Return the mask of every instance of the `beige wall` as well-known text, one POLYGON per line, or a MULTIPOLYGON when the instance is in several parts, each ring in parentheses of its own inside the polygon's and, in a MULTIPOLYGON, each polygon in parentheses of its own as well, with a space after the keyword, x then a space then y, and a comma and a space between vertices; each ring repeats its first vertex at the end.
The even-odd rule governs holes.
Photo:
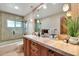
POLYGON ((54 29, 57 29, 57 34, 60 33, 60 17, 64 16, 66 14, 64 13, 58 13, 60 14, 56 14, 51 16, 44 19, 41 19, 41 29, 49 29, 49 32, 51 35, 54 31, 54 29))
POLYGON ((2 28, 0 25, 1 29, 1 32, 0 30, 1 34, 1 36, 0 34, 1 38, 0 40, 5 40, 18 38, 22 37, 23 33, 21 32, 23 32, 22 28, 13 28, 7 27, 7 20, 22 21, 22 17, 21 17, 14 15, 6 13, 2 13, 1 15, 2 15, 0 18, 2 17, 2 19, 0 19, 1 22, 0 23, 2 23, 1 26, 2 24, 2 28), (15 35, 13 35, 13 31, 15 31, 15 35), (17 18, 18 18, 18 19, 17 20, 17 18))

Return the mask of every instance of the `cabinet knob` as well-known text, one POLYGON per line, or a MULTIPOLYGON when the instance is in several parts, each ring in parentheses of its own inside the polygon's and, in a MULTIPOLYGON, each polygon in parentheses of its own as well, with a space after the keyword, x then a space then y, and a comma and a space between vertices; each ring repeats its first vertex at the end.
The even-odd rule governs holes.
POLYGON ((35 52, 35 50, 31 50, 34 52, 35 52))

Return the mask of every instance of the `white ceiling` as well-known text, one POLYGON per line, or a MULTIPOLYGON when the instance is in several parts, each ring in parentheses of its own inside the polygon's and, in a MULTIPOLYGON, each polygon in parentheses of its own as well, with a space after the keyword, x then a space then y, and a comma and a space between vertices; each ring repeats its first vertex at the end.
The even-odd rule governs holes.
POLYGON ((40 4, 34 3, 0 3, 0 11, 3 11, 15 14, 22 16, 24 16, 29 13, 38 5, 40 4), (18 6, 20 8, 17 10, 13 7, 18 6), (33 6, 32 8, 30 7, 33 6))
MULTIPOLYGON (((47 5, 46 3, 47 9, 45 9, 41 8, 40 10, 35 13, 38 14, 39 14, 39 18, 42 18, 52 15, 62 12, 63 12, 62 8, 63 10, 63 5, 65 4, 59 3, 55 4, 51 3, 48 3, 47 5)), ((36 18, 38 18, 37 16, 36 18)))
MULTIPOLYGON (((31 12, 34 8, 38 6, 40 3, 0 3, 0 10, 3 11, 15 14, 22 16, 24 16, 31 12), (14 6, 18 6, 19 8, 17 11, 14 7, 14 6), (30 7, 33 6, 32 8, 30 7)), ((39 14, 39 18, 41 18, 51 15, 61 12, 64 12, 62 10, 63 4, 61 3, 57 4, 59 3, 55 4, 51 3, 47 3, 47 5, 46 3, 47 9, 40 8, 39 11, 35 12, 35 15, 39 14)), ((36 18, 38 18, 37 15, 36 18)))

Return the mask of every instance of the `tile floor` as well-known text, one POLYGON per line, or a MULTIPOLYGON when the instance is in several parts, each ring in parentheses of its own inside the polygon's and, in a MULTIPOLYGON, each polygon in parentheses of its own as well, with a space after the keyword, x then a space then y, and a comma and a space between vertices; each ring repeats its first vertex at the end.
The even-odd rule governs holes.
POLYGON ((23 52, 17 53, 16 51, 13 51, 6 53, 1 56, 24 56, 23 52))
MULTIPOLYGON (((20 41, 14 41, 13 43, 4 44, 2 43, 0 46, 0 56, 24 56, 24 55, 22 51, 21 52, 17 52, 20 51, 20 48, 19 47, 22 46, 23 43, 23 41, 21 40, 20 41), (3 44, 3 45, 2 44, 3 44)), ((4 42, 5 43, 5 42, 4 42)))

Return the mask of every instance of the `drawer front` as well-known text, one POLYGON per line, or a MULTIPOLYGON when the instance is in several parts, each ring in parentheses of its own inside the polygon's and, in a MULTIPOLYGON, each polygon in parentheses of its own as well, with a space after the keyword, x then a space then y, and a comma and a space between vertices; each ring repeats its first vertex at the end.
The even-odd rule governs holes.
POLYGON ((40 48, 38 44, 34 42, 31 42, 31 56, 39 56, 40 54, 40 48))
POLYGON ((39 45, 37 43, 33 42, 31 42, 31 46, 36 47, 34 48, 39 48, 39 45))
POLYGON ((31 56, 39 56, 40 54, 40 52, 35 50, 31 49, 31 56))

